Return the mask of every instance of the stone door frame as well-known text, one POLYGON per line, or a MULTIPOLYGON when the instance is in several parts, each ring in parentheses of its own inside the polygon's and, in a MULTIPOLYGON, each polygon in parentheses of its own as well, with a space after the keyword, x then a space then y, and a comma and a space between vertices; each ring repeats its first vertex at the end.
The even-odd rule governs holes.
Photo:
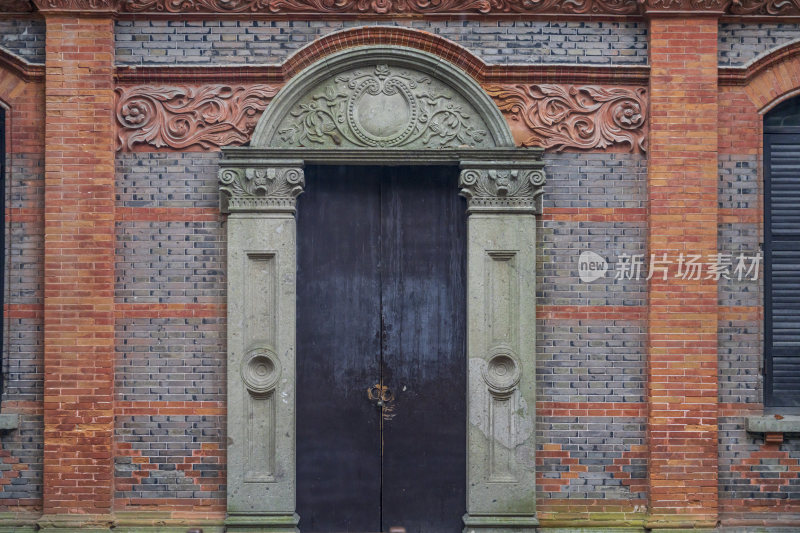
POLYGON ((545 179, 540 150, 516 148, 503 115, 473 78, 436 56, 406 47, 356 47, 331 55, 303 71, 282 89, 258 123, 250 147, 225 149, 220 166, 221 211, 228 213, 228 439, 227 530, 297 532, 299 519, 295 511, 295 394, 296 246, 295 204, 304 187, 304 164, 355 165, 459 165, 459 187, 452 191, 467 197, 467 345, 465 361, 467 376, 467 513, 464 517, 465 532, 532 533, 536 528, 534 423, 535 417, 535 215, 541 212, 541 194, 545 179))

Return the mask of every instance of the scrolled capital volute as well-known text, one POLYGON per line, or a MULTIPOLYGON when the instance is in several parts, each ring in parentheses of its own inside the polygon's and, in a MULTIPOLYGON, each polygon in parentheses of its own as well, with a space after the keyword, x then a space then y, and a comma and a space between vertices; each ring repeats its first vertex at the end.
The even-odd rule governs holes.
POLYGON ((292 161, 277 165, 262 165, 225 166, 219 170, 220 198, 220 208, 223 213, 250 212, 295 213, 296 199, 304 190, 305 181, 302 162, 292 161))
POLYGON ((541 167, 532 168, 512 163, 480 162, 470 163, 462 163, 459 183, 461 195, 467 198, 468 213, 484 212, 497 213, 535 214, 541 212, 540 199, 545 181, 545 173, 541 167))

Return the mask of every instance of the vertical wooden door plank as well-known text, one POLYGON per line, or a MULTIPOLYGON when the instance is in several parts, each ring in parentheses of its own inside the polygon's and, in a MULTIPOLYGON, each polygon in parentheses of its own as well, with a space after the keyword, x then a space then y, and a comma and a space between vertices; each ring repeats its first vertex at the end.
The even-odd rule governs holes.
POLYGON ((298 208, 297 344, 298 348, 297 407, 297 502, 303 532, 363 532, 380 530, 380 464, 379 411, 367 398, 367 389, 379 379, 380 288, 378 267, 379 237, 378 169, 366 167, 306 167, 307 186, 298 208))
POLYGON ((461 518, 465 511, 466 457, 465 255, 466 238, 465 207, 457 192, 457 169, 446 167, 398 167, 389 169, 382 183, 382 305, 384 326, 383 379, 397 397, 384 423, 383 504, 383 531, 394 525, 405 527, 408 533, 457 533, 464 527, 461 518))

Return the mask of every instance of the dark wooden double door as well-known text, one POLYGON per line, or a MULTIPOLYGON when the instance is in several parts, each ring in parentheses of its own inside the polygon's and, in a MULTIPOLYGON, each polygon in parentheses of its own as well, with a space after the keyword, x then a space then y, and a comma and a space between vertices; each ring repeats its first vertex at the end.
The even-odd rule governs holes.
POLYGON ((409 533, 454 533, 462 531, 461 518, 465 510, 466 456, 465 263, 465 208, 455 189, 457 169, 449 167, 351 167, 323 166, 306 168, 306 190, 298 206, 297 383, 297 506, 303 532, 377 532, 401 525, 409 533))

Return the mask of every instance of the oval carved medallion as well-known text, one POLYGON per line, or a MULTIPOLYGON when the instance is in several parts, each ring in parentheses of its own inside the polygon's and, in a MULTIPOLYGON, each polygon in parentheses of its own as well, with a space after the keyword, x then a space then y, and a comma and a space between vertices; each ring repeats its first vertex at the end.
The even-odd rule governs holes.
POLYGON ((327 148, 337 147, 424 148, 475 148, 492 146, 492 140, 480 116, 464 98, 451 87, 423 73, 379 63, 372 70, 356 69, 335 76, 320 84, 299 101, 277 129, 280 146, 327 148))

